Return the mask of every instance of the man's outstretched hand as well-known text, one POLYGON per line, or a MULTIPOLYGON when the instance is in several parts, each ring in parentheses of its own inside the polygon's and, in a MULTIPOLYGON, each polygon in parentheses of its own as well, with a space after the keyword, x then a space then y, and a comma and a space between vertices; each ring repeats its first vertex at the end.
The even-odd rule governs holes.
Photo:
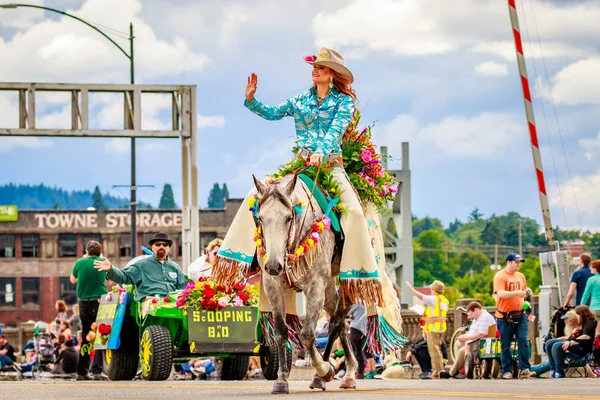
POLYGON ((98 260, 94 261, 94 266, 97 270, 102 271, 108 271, 111 269, 112 265, 108 259, 106 258, 105 258, 101 261, 98 260))

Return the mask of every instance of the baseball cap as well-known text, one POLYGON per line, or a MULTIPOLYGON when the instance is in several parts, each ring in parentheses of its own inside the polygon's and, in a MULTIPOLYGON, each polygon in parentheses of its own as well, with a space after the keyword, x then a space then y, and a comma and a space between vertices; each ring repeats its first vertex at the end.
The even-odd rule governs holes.
POLYGON ((513 261, 521 262, 525 262, 525 260, 517 253, 510 253, 506 258, 506 262, 513 261))
POLYGON ((566 320, 564 319, 569 319, 574 321, 578 321, 579 320, 578 315, 575 311, 571 310, 565 314, 561 316, 561 319, 566 320))

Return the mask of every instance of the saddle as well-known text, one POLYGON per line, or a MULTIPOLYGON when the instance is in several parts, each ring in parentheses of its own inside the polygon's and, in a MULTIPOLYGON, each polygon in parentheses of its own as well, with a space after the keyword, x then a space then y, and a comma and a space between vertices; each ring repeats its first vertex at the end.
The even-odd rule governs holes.
POLYGON ((329 217, 331 221, 331 226, 336 234, 341 234, 342 232, 339 220, 339 213, 335 211, 335 207, 339 199, 333 199, 311 178, 304 174, 299 174, 298 177, 304 182, 308 189, 313 195, 320 207, 327 217, 329 217))

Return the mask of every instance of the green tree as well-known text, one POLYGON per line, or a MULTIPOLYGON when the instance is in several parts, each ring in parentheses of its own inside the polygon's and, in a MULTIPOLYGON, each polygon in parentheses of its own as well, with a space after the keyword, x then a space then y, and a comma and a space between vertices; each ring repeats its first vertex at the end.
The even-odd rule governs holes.
POLYGON ((225 200, 229 199, 230 197, 230 196, 227 185, 228 184, 224 183, 221 190, 222 190, 222 195, 225 200))
POLYGON ((435 230, 443 232, 444 228, 442 222, 436 218, 425 217, 423 218, 417 218, 412 221, 413 233, 413 237, 417 237, 423 232, 429 230, 435 230))
POLYGON ((487 269, 490 269, 491 261, 489 257, 483 253, 478 251, 468 250, 464 252, 459 254, 453 258, 458 266, 458 270, 456 272, 456 276, 463 276, 472 272, 475 273, 479 273, 487 269))
POLYGON ((106 203, 104 201, 102 195, 100 191, 99 186, 96 186, 92 195, 92 199, 93 203, 92 206, 97 210, 103 210, 107 209, 106 203))
POLYGON ((531 256, 526 258, 526 260, 521 266, 519 271, 525 276, 527 283, 527 287, 531 289, 536 295, 539 291, 539 287, 542 283, 541 271, 540 268, 539 257, 535 256, 531 256))
POLYGON ((479 211, 478 207, 474 207, 476 208, 470 213, 468 218, 470 222, 476 221, 480 219, 484 214, 479 211))
POLYGON ((494 245, 497 244, 503 244, 504 234, 500 221, 497 217, 493 216, 487 221, 485 228, 481 233, 481 238, 483 243, 494 245))
POLYGON ((218 183, 214 183, 214 184, 209 194, 208 201, 208 208, 223 208, 224 206, 224 199, 222 191, 218 183))
POLYGON ((454 218, 456 219, 452 222, 451 221, 447 230, 446 228, 446 234, 450 236, 457 232, 459 228, 460 228, 464 225, 463 224, 458 218, 454 218))
POLYGON ((174 199, 174 196, 172 188, 170 184, 166 183, 164 186, 159 204, 159 209, 173 209, 177 208, 177 206, 174 199))
POLYGON ((428 285, 434 280, 439 279, 447 285, 451 285, 453 281, 454 275, 452 268, 445 262, 444 257, 445 252, 443 243, 445 238, 443 232, 435 230, 426 230, 419 235, 416 239, 415 258, 415 285, 428 285))
POLYGON ((468 273, 461 277, 457 278, 454 284, 454 288, 462 294, 464 298, 473 298, 481 300, 485 306, 491 306, 495 305, 495 301, 492 296, 493 290, 493 279, 495 272, 489 266, 478 272, 472 274, 468 273))

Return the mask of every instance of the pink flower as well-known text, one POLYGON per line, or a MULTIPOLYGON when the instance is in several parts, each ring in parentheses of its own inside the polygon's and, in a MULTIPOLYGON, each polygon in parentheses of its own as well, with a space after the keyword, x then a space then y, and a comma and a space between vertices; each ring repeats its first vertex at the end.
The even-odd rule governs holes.
POLYGON ((186 286, 186 290, 190 290, 195 289, 195 283, 188 283, 186 286))
POLYGON ((391 185, 389 189, 392 194, 396 194, 398 191, 398 187, 395 185, 391 185))
POLYGON ((325 226, 325 230, 329 230, 331 226, 331 219, 326 216, 324 216, 322 220, 325 226))
POLYGON ((315 62, 316 60, 316 56, 313 55, 303 56, 304 61, 309 62, 315 62))
POLYGON ((151 302, 153 303, 157 303, 159 299, 157 297, 153 297, 155 298, 152 298, 151 302))
POLYGON ((226 296, 221 298, 220 297, 217 301, 217 304, 218 308, 224 308, 229 304, 230 298, 226 296))
POLYGON ((186 302, 186 298, 182 296, 179 296, 176 301, 176 304, 178 308, 183 308, 183 307, 186 302))
POLYGON ((315 243, 319 243, 320 241, 320 237, 319 233, 315 232, 312 232, 309 236, 309 238, 313 239, 315 243))
POLYGON ((233 301, 233 305, 237 307, 243 306, 243 300, 238 296, 236 296, 233 301))
POLYGON ((376 184, 375 180, 370 177, 367 177, 366 179, 369 184, 372 188, 375 188, 376 184))
POLYGON ((186 289, 182 291, 181 295, 186 297, 190 296, 190 293, 188 289, 186 287, 186 289))
POLYGON ((384 184, 383 189, 381 193, 382 196, 386 196, 389 192, 389 188, 385 185, 384 184))
POLYGON ((379 170, 377 175, 379 176, 377 177, 383 177, 385 174, 385 168, 381 167, 379 170))
POLYGON ((361 151, 361 159, 365 162, 370 162, 372 159, 372 153, 368 150, 366 149, 361 151))

